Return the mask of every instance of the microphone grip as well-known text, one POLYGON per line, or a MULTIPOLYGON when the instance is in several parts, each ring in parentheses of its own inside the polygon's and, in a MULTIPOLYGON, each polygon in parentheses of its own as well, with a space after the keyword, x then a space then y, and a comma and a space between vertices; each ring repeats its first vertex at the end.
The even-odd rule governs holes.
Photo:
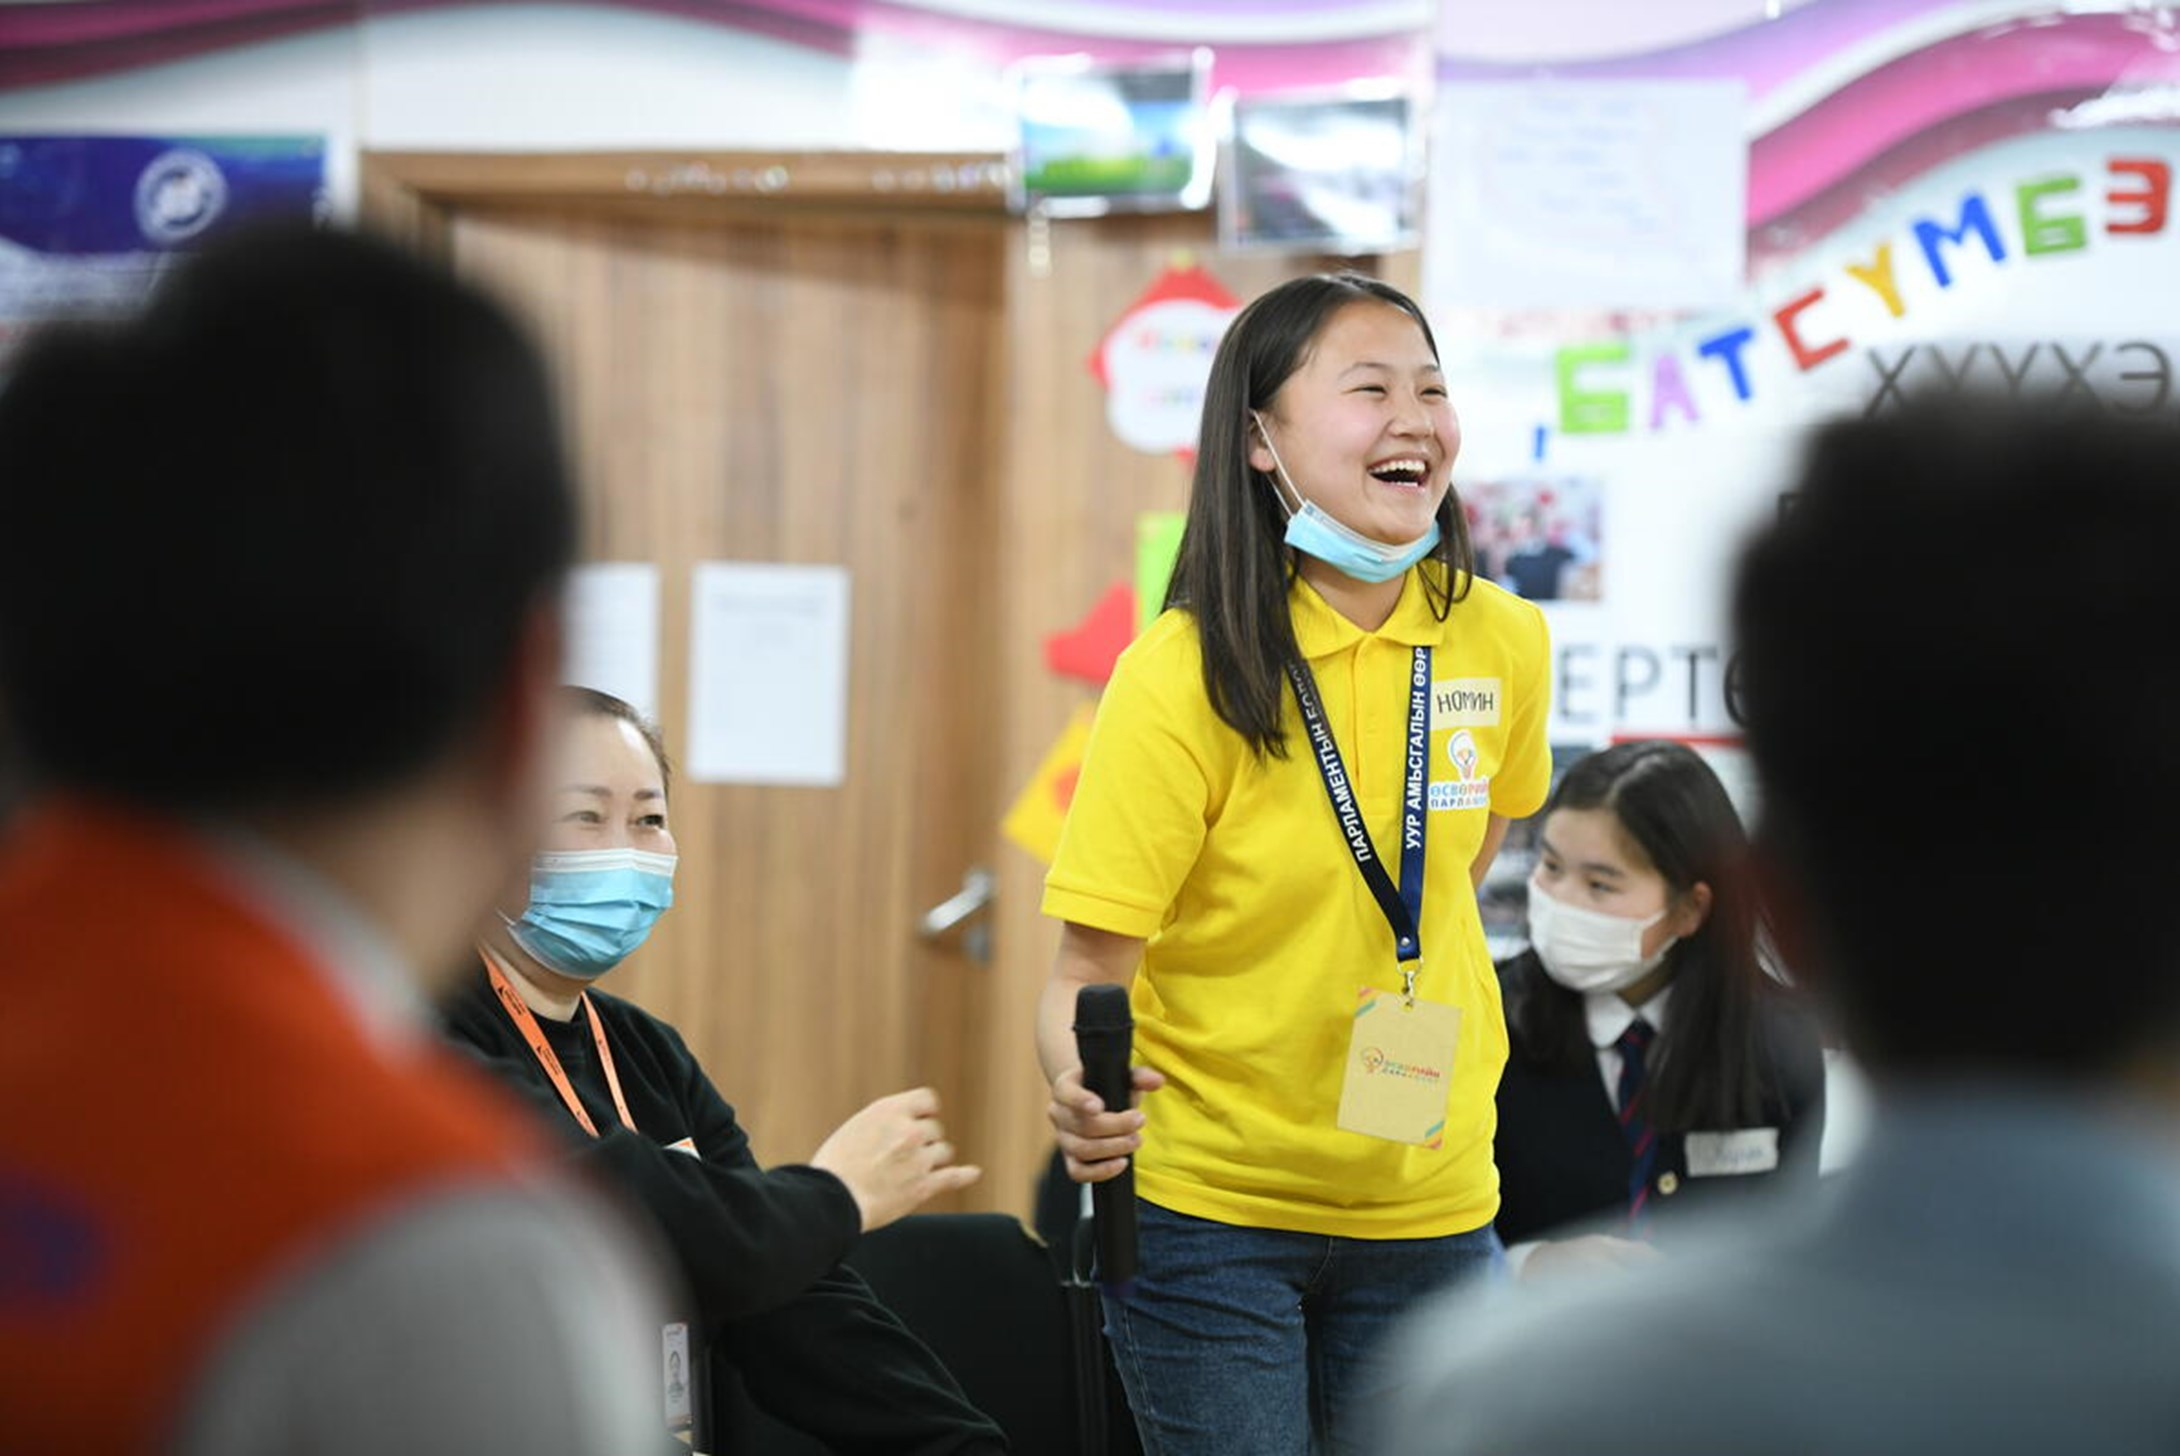
MULTIPOLYGON (((1124 1110, 1131 1105, 1132 1022, 1127 1017, 1123 998, 1117 1023, 1107 1004, 1104 1015, 1083 1013, 1092 1009, 1083 999, 1095 992, 1126 992, 1120 987, 1086 987, 1079 995, 1075 1030, 1084 1086, 1100 1098, 1108 1110, 1124 1110)), ((1095 1245, 1100 1282, 1116 1286, 1133 1278, 1136 1269, 1137 1215, 1132 1161, 1126 1169, 1114 1178, 1092 1185, 1095 1245)))

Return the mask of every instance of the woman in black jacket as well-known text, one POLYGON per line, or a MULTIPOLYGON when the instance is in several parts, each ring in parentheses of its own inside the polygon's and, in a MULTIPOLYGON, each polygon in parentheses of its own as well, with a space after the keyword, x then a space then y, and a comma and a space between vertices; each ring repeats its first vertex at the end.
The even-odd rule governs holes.
POLYGON ((1745 832, 1720 782, 1700 756, 1676 742, 1632 742, 1595 753, 1572 766, 1546 806, 1529 897, 1531 947, 1499 968, 1512 1051, 1499 1092, 1495 1150, 1502 1181, 1498 1229, 1524 1277, 1580 1262, 1619 1262, 1653 1257, 1653 1244, 1691 1204, 1711 1205, 1763 1189, 1814 1187, 1824 1114, 1822 1049, 1814 1025, 1783 985, 1763 968, 1745 832))
POLYGON ((882 1098, 838 1128, 806 1164, 760 1168, 734 1113, 672 1026, 593 984, 640 946, 671 901, 677 851, 669 821, 670 770, 656 729, 621 699, 573 687, 564 691, 572 717, 552 819, 528 880, 480 935, 479 964, 444 1010, 449 1033, 535 1104, 591 1171, 647 1213, 673 1254, 689 1299, 684 1318, 661 1333, 660 1388, 665 1423, 709 1435, 706 1388, 732 1373, 760 1409, 844 1456, 996 1456, 1006 1448, 999 1429, 969 1403, 947 1370, 840 1261, 861 1233, 904 1215, 935 1194, 968 1185, 978 1171, 955 1163, 928 1088, 882 1098))

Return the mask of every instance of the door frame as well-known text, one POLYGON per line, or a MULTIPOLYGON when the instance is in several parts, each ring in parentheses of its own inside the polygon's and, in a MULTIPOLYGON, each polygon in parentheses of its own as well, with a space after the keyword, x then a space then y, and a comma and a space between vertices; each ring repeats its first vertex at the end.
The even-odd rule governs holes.
POLYGON ((800 214, 913 212, 926 220, 951 216, 989 220, 1008 214, 1008 162, 1003 154, 978 152, 710 151, 671 150, 528 153, 365 151, 360 158, 360 218, 367 227, 429 255, 444 257, 456 208, 569 204, 681 219, 755 214, 777 219, 785 208, 800 214))

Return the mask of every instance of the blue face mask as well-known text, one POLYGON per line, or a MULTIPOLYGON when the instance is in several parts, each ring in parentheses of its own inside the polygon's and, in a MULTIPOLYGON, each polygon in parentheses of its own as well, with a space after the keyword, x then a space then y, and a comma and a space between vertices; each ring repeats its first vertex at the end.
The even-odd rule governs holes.
POLYGON ((592 851, 539 853, 532 863, 529 905, 520 918, 505 920, 511 936, 519 947, 547 969, 571 978, 592 980, 610 970, 645 941, 663 911, 671 905, 676 857, 623 848, 592 851))
POLYGON ((1285 496, 1274 492, 1288 518, 1284 538, 1285 544, 1327 563, 1344 574, 1366 582, 1381 583, 1398 577, 1430 553, 1441 540, 1441 529, 1435 517, 1428 531, 1406 544, 1388 545, 1351 529, 1302 496, 1289 477, 1259 413, 1251 412, 1274 461, 1277 477, 1299 504, 1299 508, 1289 507, 1285 496))

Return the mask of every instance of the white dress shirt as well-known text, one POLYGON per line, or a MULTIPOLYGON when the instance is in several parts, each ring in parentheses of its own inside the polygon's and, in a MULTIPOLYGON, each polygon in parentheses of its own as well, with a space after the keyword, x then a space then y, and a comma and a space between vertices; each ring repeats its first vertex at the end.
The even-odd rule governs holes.
POLYGON ((1618 1090, 1623 1058, 1616 1044, 1631 1024, 1638 1020, 1646 1021, 1656 1033, 1664 1033, 1672 989, 1670 983, 1654 993, 1639 1007, 1631 1007, 1616 993, 1589 994, 1584 997, 1584 1008, 1589 1038, 1596 1051, 1598 1065, 1609 1104, 1618 1112, 1618 1090))

